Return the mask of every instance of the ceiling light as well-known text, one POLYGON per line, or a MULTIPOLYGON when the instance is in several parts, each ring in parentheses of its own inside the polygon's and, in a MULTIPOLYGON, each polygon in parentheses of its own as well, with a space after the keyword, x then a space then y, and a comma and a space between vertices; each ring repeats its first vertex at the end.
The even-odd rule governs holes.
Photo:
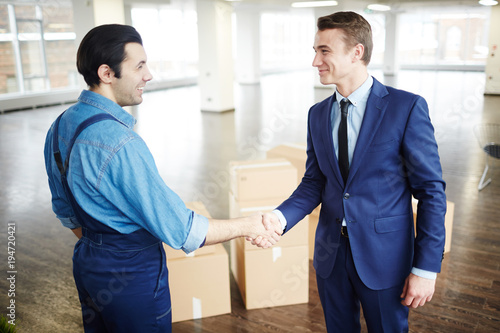
POLYGON ((292 7, 299 8, 322 7, 335 6, 339 5, 337 1, 308 1, 306 2, 293 2, 291 5, 292 7))
POLYGON ((387 5, 377 4, 370 4, 366 7, 369 9, 375 11, 390 11, 391 9, 391 7, 387 5))
POLYGON ((480 4, 484 6, 493 6, 498 4, 498 1, 494 0, 480 0, 479 3, 480 4))

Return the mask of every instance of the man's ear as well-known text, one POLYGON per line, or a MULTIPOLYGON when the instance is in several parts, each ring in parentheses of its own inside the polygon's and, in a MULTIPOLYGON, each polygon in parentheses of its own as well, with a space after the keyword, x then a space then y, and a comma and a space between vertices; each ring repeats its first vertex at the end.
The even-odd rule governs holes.
POLYGON ((354 51, 353 62, 357 61, 361 61, 364 55, 364 45, 360 43, 359 43, 354 47, 354 51))
POLYGON ((107 84, 111 83, 112 78, 114 78, 114 72, 108 65, 104 64, 103 64, 101 65, 100 65, 97 71, 98 76, 99 76, 101 82, 107 84))

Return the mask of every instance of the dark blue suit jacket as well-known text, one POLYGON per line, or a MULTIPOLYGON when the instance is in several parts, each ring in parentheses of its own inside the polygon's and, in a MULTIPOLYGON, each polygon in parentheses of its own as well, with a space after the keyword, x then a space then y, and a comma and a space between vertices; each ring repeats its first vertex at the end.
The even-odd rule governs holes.
POLYGON ((366 110, 353 156, 347 182, 344 186, 334 149, 332 135, 331 112, 334 96, 328 98, 312 107, 309 112, 308 123, 307 154, 306 171, 300 184, 291 196, 278 207, 287 219, 287 231, 318 205, 322 203, 316 235, 314 266, 318 275, 325 278, 331 273, 340 239, 341 221, 345 215, 354 262, 359 275, 367 287, 377 290, 392 287, 403 282, 413 267, 435 272, 440 271, 445 238, 444 217, 446 210, 445 184, 443 180, 437 146, 426 102, 422 97, 386 86, 374 79, 373 87, 367 102, 366 110), (411 200, 412 194, 418 201, 417 239, 414 238, 413 218, 411 200))

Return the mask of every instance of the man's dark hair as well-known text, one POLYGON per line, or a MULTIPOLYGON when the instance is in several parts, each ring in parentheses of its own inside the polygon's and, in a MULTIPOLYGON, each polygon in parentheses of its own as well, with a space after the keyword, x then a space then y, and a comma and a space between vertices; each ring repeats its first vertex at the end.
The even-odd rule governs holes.
POLYGON ((361 60, 367 65, 369 64, 373 48, 372 33, 370 24, 360 15, 354 12, 347 11, 345 12, 338 12, 325 16, 319 18, 317 22, 317 27, 319 31, 330 29, 341 29, 344 33, 344 40, 346 47, 351 48, 358 44, 362 44, 364 47, 364 54, 361 60))
POLYGON ((79 73, 83 75, 85 81, 89 87, 94 87, 100 85, 100 80, 97 72, 99 67, 104 64, 108 65, 114 72, 115 77, 120 78, 121 74, 121 64, 124 60, 126 56, 125 51, 125 45, 128 43, 138 43, 142 45, 142 39, 136 29, 128 25, 111 24, 98 26, 90 30, 85 36, 80 44, 77 54, 77 68, 79 73))

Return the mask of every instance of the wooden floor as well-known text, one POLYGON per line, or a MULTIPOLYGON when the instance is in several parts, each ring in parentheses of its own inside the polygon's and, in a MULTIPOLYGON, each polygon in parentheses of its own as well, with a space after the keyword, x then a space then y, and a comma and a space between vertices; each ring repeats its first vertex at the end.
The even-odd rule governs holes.
MULTIPOLYGON (((376 72, 372 72, 379 80, 424 96, 429 104, 440 152, 448 200, 455 203, 451 252, 445 255, 433 300, 423 308, 410 311, 410 332, 500 332, 500 162, 491 173, 492 183, 479 193, 476 187, 483 171, 485 158, 473 134, 473 125, 487 122, 500 123, 500 96, 483 96, 484 73, 406 71, 395 78, 385 78, 376 72)), ((331 89, 315 89, 311 71, 265 76, 260 85, 236 85, 236 111, 221 114, 199 113, 199 91, 197 86, 146 93, 143 105, 129 109, 139 121, 136 128, 150 147, 164 181, 186 201, 203 201, 213 217, 228 218, 228 199, 227 164, 230 160, 264 158, 266 150, 282 142, 305 142, 307 111, 312 104, 331 94, 331 89)), ((23 332, 82 332, 80 310, 71 270, 72 249, 76 240, 72 233, 63 228, 52 213, 42 154, 45 134, 52 121, 66 106, 61 105, 27 111, 0 114, 0 248, 4 249, 0 266, 6 272, 7 223, 16 223, 16 321, 23 332)), ((235 283, 231 280, 232 314, 173 324, 174 332, 326 332, 313 269, 311 264, 309 300, 307 304, 246 311, 235 283)), ((6 279, 1 278, 0 287, 0 313, 5 314, 8 300, 6 279)))

